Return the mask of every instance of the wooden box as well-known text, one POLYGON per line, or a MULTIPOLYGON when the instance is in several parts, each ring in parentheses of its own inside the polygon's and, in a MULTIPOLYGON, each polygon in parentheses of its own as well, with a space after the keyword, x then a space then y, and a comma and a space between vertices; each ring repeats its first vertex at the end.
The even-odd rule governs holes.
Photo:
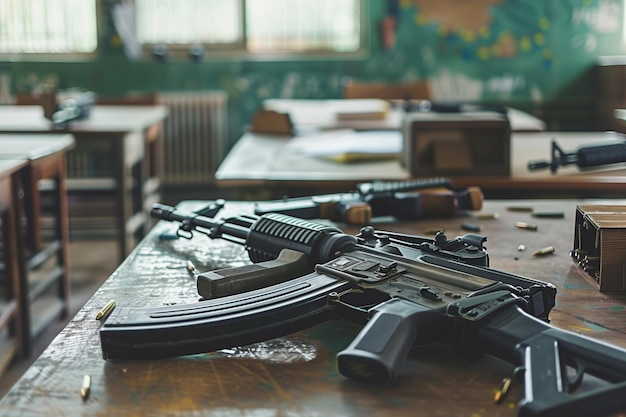
POLYGON ((401 161, 413 176, 436 175, 487 175, 510 176, 510 141, 511 131, 508 117, 500 113, 484 111, 475 112, 442 113, 432 112, 418 112, 407 115, 404 121, 403 142, 401 161))
POLYGON ((576 210, 574 240, 574 246, 571 255, 587 280, 600 291, 621 291, 626 290, 626 206, 594 205, 579 205, 576 210))

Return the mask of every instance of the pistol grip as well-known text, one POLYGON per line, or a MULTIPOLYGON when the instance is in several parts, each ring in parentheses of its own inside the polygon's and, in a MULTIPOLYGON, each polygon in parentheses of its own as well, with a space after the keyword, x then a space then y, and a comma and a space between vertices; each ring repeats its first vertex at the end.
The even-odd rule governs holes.
MULTIPOLYGON (((427 323, 430 319, 421 316, 435 312, 430 308, 401 299, 392 299, 375 307, 374 313, 365 326, 347 348, 337 355, 337 361, 339 372, 346 377, 363 382, 379 385, 388 385, 394 381, 399 367, 405 359, 418 333, 418 317, 428 319, 422 321, 427 323)), ((431 320, 433 324, 438 321, 434 316, 431 320)))
POLYGON ((198 275, 197 282, 198 293, 203 297, 208 299, 241 293, 269 286, 302 276, 313 271, 305 254, 291 249, 282 249, 277 259, 239 267, 227 268, 211 271, 198 275))

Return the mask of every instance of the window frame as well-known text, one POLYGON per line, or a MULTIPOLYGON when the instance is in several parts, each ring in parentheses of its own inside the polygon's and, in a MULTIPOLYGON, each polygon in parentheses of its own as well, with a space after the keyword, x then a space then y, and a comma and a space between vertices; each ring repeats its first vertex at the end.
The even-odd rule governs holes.
MULTIPOLYGON (((359 21, 360 29, 359 49, 352 51, 317 50, 301 51, 251 52, 246 48, 247 31, 245 23, 246 13, 245 2, 250 0, 231 0, 240 2, 240 21, 242 29, 242 39, 238 42, 220 44, 218 43, 202 44, 205 56, 201 59, 206 60, 208 55, 212 58, 229 60, 234 59, 254 61, 287 61, 310 60, 339 60, 361 58, 367 55, 371 36, 368 17, 371 11, 368 0, 359 0, 361 13, 359 21)), ((96 49, 91 52, 4 52, 0 51, 0 61, 20 61, 75 62, 92 61, 102 54, 103 48, 102 43, 107 25, 114 24, 106 20, 112 19, 108 10, 109 4, 108 0, 94 0, 96 15, 96 49)), ((178 61, 184 61, 189 60, 190 49, 193 44, 167 44, 168 58, 178 61)), ((140 60, 152 60, 154 48, 162 44, 145 43, 140 45, 141 55, 140 60)), ((134 5, 135 0, 131 0, 134 5)))

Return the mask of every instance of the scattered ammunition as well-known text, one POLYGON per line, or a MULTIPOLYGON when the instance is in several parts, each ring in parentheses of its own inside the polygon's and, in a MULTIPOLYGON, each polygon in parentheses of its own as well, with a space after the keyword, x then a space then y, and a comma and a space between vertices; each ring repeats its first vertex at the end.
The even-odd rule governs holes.
POLYGON ((521 251, 525 251, 526 249, 525 245, 521 244, 520 244, 517 249, 517 250, 521 252, 521 251))
POLYGON ((595 274, 597 271, 598 273, 598 267, 593 265, 585 265, 583 268, 584 271, 590 274, 595 274))
POLYGON ((515 225, 517 228, 529 230, 536 231, 537 229, 538 228, 536 224, 534 224, 523 222, 516 222, 515 225))
POLYGON ((187 260, 186 266, 187 270, 189 273, 193 274, 197 271, 196 270, 195 266, 191 260, 187 260))
POLYGON ((586 272, 591 273, 593 273, 599 270, 601 268, 600 267, 599 263, 579 263, 580 267, 586 272))
POLYGON ((512 382, 512 378, 504 378, 496 391, 494 395, 494 402, 496 403, 500 403, 508 393, 510 390, 512 382))
POLYGON ((481 227, 478 225, 470 223, 463 223, 461 226, 462 229, 468 231, 472 231, 477 232, 481 230, 481 227))
POLYGON ((103 309, 100 310, 96 315, 96 320, 100 320, 106 318, 111 312, 115 307, 116 304, 114 300, 110 300, 103 309))
POLYGON ((564 213, 562 212, 533 212, 530 216, 537 218, 564 218, 564 213))
POLYGON ((533 212, 533 208, 532 207, 520 206, 509 206, 508 208, 507 206, 507 211, 518 212, 533 212))
POLYGON ((497 213, 481 213, 483 214, 478 214, 478 219, 486 220, 491 219, 495 219, 499 218, 499 214, 497 213))
POLYGON ((574 258, 578 261, 580 261, 587 255, 587 251, 579 249, 575 249, 574 251, 570 251, 570 256, 574 258))
POLYGON ((551 246, 549 246, 535 251, 531 254, 534 256, 541 256, 555 253, 555 247, 551 246))
POLYGON ((599 273, 600 265, 600 256, 589 256, 587 251, 577 249, 570 252, 570 256, 572 256, 577 262, 579 266, 582 270, 590 275, 594 276, 599 273))
POLYGON ((82 384, 80 390, 80 394, 82 399, 85 400, 87 399, 90 393, 91 377, 88 375, 84 375, 82 382, 82 384))

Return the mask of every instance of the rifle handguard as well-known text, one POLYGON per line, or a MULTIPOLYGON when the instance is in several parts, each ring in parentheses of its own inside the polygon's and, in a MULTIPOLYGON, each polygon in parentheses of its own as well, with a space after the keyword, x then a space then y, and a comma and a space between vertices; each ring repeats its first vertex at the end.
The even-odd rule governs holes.
POLYGON ((305 254, 289 249, 283 249, 277 259, 239 267, 227 268, 201 273, 197 278, 197 287, 199 295, 206 299, 216 298, 234 294, 238 294, 266 287, 302 276, 313 271, 305 254))

